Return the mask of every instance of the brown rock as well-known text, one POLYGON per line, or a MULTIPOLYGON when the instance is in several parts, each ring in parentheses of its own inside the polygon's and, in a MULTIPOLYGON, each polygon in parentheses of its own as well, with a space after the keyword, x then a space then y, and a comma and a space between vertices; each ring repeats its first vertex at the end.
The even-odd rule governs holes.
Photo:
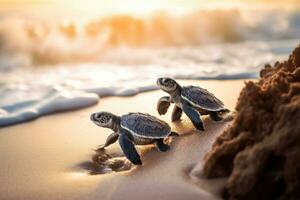
POLYGON ((300 88, 300 45, 293 52, 287 61, 281 63, 277 62, 273 66, 267 65, 261 70, 260 74, 261 78, 258 82, 247 81, 241 93, 236 107, 237 113, 234 119, 232 126, 216 139, 211 151, 207 155, 203 170, 206 177, 229 177, 228 179, 224 196, 229 199, 300 199, 300 88))

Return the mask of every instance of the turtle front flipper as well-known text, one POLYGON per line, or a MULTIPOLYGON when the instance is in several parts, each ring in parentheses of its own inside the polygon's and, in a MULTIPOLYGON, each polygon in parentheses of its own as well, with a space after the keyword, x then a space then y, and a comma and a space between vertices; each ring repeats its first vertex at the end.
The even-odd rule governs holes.
POLYGON ((190 119, 195 127, 196 128, 199 130, 204 131, 204 129, 203 122, 202 122, 200 113, 189 105, 187 103, 183 103, 182 106, 183 110, 185 113, 190 119))
POLYGON ((158 100, 157 106, 157 110, 160 115, 162 115, 166 113, 170 105, 170 97, 166 96, 162 97, 158 100))
POLYGON ((115 132, 111 134, 110 134, 106 140, 106 141, 103 147, 101 147, 102 149, 114 143, 118 140, 119 134, 115 132))
POLYGON ((175 105, 173 110, 171 118, 172 122, 174 122, 180 120, 180 119, 182 115, 182 109, 179 107, 175 105))
POLYGON ((142 165, 139 154, 138 154, 136 149, 134 145, 127 135, 125 133, 121 133, 119 137, 119 143, 121 147, 123 152, 127 159, 131 161, 133 164, 138 165, 142 165))
POLYGON ((160 152, 165 152, 169 150, 170 150, 170 146, 164 143, 163 140, 164 139, 156 139, 155 141, 155 145, 160 152))
POLYGON ((116 142, 118 140, 119 134, 115 132, 111 134, 110 134, 106 140, 105 144, 103 146, 103 144, 99 146, 100 147, 96 150, 102 150, 106 148, 104 147, 107 147, 112 144, 116 142))

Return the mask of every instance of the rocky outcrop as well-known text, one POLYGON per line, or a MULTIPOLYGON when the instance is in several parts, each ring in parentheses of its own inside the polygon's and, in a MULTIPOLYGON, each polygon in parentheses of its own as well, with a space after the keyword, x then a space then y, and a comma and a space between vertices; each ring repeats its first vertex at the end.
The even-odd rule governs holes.
POLYGON ((300 44, 293 52, 287 61, 274 63, 274 66, 267 65, 260 71, 260 78, 257 83, 252 81, 246 82, 238 100, 236 108, 237 114, 234 119, 232 126, 227 129, 224 133, 217 138, 211 150, 206 156, 203 171, 206 176, 210 178, 219 177, 229 177, 225 188, 224 197, 228 199, 300 199, 300 44))

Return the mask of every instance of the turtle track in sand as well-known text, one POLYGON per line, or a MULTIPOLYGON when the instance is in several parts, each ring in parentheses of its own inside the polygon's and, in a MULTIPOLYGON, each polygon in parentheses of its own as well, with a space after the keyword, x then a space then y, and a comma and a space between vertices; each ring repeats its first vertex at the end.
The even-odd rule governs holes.
POLYGON ((95 150, 95 152, 92 156, 90 161, 86 161, 79 164, 78 166, 88 171, 89 174, 91 175, 110 174, 108 173, 127 171, 131 169, 134 165, 128 160, 127 160, 122 152, 113 152, 106 150, 102 148, 98 148, 100 149, 95 150))

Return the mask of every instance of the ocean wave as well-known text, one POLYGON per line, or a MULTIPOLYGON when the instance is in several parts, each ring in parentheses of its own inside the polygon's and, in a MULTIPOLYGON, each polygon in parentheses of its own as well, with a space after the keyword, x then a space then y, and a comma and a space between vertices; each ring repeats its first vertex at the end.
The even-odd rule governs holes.
POLYGON ((0 127, 23 122, 45 115, 56 112, 76 109, 89 106, 97 103, 100 98, 110 96, 131 96, 143 92, 157 89, 155 83, 157 77, 166 76, 183 79, 219 80, 256 78, 258 74, 259 69, 265 64, 285 59, 290 51, 299 43, 299 40, 285 40, 287 41, 264 42, 259 42, 251 41, 233 44, 221 44, 207 45, 199 47, 182 47, 154 49, 145 48, 141 49, 123 47, 117 48, 104 55, 103 62, 74 64, 70 65, 62 64, 40 68, 31 67, 5 71, 1 72, 0 87, 0 127))
POLYGON ((268 41, 292 39, 299 39, 300 35, 300 14, 299 10, 287 11, 276 9, 262 10, 218 9, 216 10, 202 10, 184 14, 178 16, 169 14, 165 12, 159 12, 147 18, 141 18, 124 15, 118 15, 89 20, 84 22, 72 21, 72 20, 60 22, 54 21, 38 21, 31 18, 13 16, 6 14, 2 14, 0 20, 0 70, 7 70, 27 66, 38 66, 50 64, 71 63, 102 61, 104 55, 113 48, 123 46, 143 48, 155 48, 181 46, 197 46, 205 44, 229 42, 237 42, 253 40, 258 41, 268 41))
POLYGON ((283 60, 299 42, 300 30, 300 13, 296 11, 262 10, 254 10, 242 11, 237 9, 202 10, 182 15, 172 15, 165 12, 159 12, 147 18, 140 18, 124 15, 106 17, 80 22, 75 20, 66 22, 52 21, 41 21, 19 15, 0 14, 0 126, 4 126, 24 122, 50 113, 81 108, 96 104, 100 98, 108 96, 129 96, 156 89, 154 84, 157 77, 166 76, 182 79, 218 80, 256 78, 259 70, 265 63, 273 63, 278 60, 283 60))

